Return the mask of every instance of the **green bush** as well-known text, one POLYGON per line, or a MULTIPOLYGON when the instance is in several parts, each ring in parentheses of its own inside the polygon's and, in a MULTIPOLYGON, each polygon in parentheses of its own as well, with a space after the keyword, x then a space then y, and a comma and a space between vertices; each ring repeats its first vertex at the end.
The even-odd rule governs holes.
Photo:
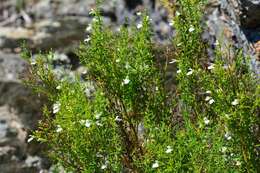
MULTIPOLYGON (((201 0, 183 0, 178 2, 178 10, 173 21, 177 31, 177 35, 173 42, 175 58, 165 63, 176 63, 178 68, 177 73, 176 92, 168 93, 165 84, 164 71, 158 68, 153 44, 151 38, 150 18, 143 12, 142 17, 142 22, 130 28, 121 27, 119 33, 113 33, 104 26, 98 10, 92 11, 93 23, 87 28, 92 32, 80 47, 78 52, 82 65, 87 68, 87 74, 83 80, 78 74, 72 78, 66 76, 66 71, 63 78, 58 77, 52 64, 53 58, 53 53, 38 55, 35 60, 29 59, 32 65, 26 83, 39 93, 47 97, 49 101, 43 109, 44 118, 30 140, 35 139, 40 142, 46 143, 49 147, 49 155, 55 163, 64 167, 66 171, 79 172, 211 172, 259 172, 259 86, 255 77, 250 71, 247 60, 243 55, 241 51, 237 51, 236 58, 232 60, 221 52, 221 45, 217 47, 215 62, 210 64, 206 52, 206 45, 200 39, 202 29, 200 25, 201 13, 205 3, 201 0)), ((27 59, 32 56, 24 50, 23 55, 27 59)))

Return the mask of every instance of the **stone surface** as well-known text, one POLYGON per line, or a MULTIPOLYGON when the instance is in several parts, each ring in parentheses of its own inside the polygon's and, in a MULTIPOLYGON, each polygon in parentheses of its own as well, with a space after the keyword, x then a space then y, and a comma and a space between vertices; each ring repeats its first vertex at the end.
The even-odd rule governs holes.
MULTIPOLYGON (((230 47, 231 44, 232 46, 230 58, 235 58, 234 55, 235 49, 242 49, 245 55, 251 57, 251 69, 256 72, 256 74, 260 75, 260 65, 258 59, 257 50, 253 46, 259 39, 259 31, 258 33, 259 28, 252 28, 249 30, 242 26, 242 22, 240 17, 243 12, 241 6, 241 2, 237 0, 230 0, 232 1, 223 0, 219 1, 215 0, 210 0, 206 12, 205 18, 207 29, 204 34, 204 38, 208 40, 213 49, 209 49, 210 55, 214 49, 217 40, 221 45, 223 53, 229 54, 229 52, 225 52, 226 48, 230 47)), ((248 17, 243 20, 252 20, 248 17)))

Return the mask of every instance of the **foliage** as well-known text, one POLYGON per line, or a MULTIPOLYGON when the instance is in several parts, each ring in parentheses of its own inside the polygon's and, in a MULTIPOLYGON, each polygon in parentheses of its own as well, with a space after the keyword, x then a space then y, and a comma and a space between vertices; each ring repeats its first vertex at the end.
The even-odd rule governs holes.
MULTIPOLYGON (((169 62, 176 63, 178 68, 177 75, 176 92, 167 93, 164 76, 157 66, 151 38, 150 19, 146 13, 142 13, 142 22, 130 28, 121 27, 119 33, 113 33, 104 27, 98 10, 92 10, 93 21, 88 28, 92 32, 81 46, 78 52, 82 65, 87 68, 87 75, 79 76, 72 78, 65 77, 61 78, 57 77, 53 63, 53 54, 38 55, 35 59, 29 60, 32 65, 27 83, 38 92, 48 97, 50 103, 45 106, 43 110, 45 117, 39 124, 39 129, 33 133, 33 138, 49 145, 50 155, 58 164, 63 166, 67 171, 78 172, 218 172, 259 172, 259 96, 259 87, 256 79, 249 69, 247 59, 241 51, 237 51, 234 60, 221 52, 221 45, 217 45, 215 62, 208 62, 206 51, 206 45, 202 42, 200 37, 202 30, 200 23, 201 15, 205 2, 201 0, 178 0, 178 8, 174 7, 175 15, 173 23, 177 31, 177 35, 173 42, 176 57, 169 62)), ((28 52, 24 52, 25 58, 31 56, 28 52)))

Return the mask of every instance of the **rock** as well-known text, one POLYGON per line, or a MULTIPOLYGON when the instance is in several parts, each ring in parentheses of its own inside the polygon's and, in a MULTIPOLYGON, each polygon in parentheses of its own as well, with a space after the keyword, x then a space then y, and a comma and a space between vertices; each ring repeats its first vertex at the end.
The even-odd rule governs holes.
POLYGON ((260 27, 260 0, 240 0, 242 11, 240 14, 240 18, 242 27, 247 28, 253 28, 260 27))
POLYGON ((21 59, 19 55, 13 54, 8 54, 0 52, 0 167, 1 173, 18 173, 23 172, 28 173, 32 172, 32 173, 40 171, 42 169, 48 168, 48 165, 42 163, 47 159, 37 159, 39 160, 36 165, 35 163, 39 153, 39 145, 28 145, 26 141, 27 141, 29 130, 35 128, 38 121, 41 117, 39 110, 42 104, 36 96, 27 88, 20 81, 19 77, 26 67, 26 63, 21 59), (30 157, 30 153, 37 155, 30 157))
MULTIPOLYGON (((223 54, 230 54, 226 48, 232 45, 233 47, 231 51, 231 58, 235 58, 235 50, 242 49, 245 56, 250 56, 252 60, 251 61, 251 68, 256 74, 260 74, 260 65, 257 59, 256 51, 253 47, 254 42, 251 41, 255 39, 249 39, 249 35, 241 25, 240 15, 242 14, 240 1, 236 0, 229 1, 225 0, 218 1, 216 0, 210 0, 207 8, 205 17, 204 21, 206 22, 207 28, 204 35, 209 42, 213 49, 215 49, 215 45, 216 41, 220 42, 222 49, 223 54)), ((257 28, 255 28, 253 33, 256 32, 257 28)), ((211 49, 209 52, 213 52, 211 49)))

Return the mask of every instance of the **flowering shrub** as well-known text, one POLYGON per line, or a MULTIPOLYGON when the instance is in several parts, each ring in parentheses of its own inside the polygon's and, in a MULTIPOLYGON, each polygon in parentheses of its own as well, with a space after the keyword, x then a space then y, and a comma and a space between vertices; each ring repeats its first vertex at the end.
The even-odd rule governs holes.
MULTIPOLYGON (((200 36, 202 30, 200 24, 201 12, 205 2, 198 0, 183 0, 178 2, 179 8, 175 13, 174 21, 169 24, 174 25, 178 33, 174 40, 175 50, 175 56, 167 63, 174 64, 178 67, 176 74, 177 85, 176 92, 168 93, 165 84, 164 72, 158 68, 151 38, 150 19, 146 14, 142 14, 142 22, 130 28, 121 27, 119 33, 113 33, 104 27, 98 10, 92 10, 93 22, 86 28, 90 34, 80 47, 78 52, 82 65, 87 68, 87 73, 83 75, 77 75, 72 78, 64 75, 58 77, 52 64, 52 53, 45 55, 40 55, 31 61, 30 75, 27 82, 34 89, 48 98, 49 102, 43 109, 45 117, 39 124, 39 129, 28 139, 29 143, 35 140, 49 144, 49 156, 58 164, 63 166, 67 171, 78 172, 209 172, 257 172, 259 168, 259 96, 259 87, 254 76, 250 71, 245 58, 239 50, 233 61, 221 52, 221 45, 217 47, 215 62, 208 62, 206 51, 206 45, 201 42, 200 36)), ((25 51, 23 57, 30 57, 29 53, 25 51)))

